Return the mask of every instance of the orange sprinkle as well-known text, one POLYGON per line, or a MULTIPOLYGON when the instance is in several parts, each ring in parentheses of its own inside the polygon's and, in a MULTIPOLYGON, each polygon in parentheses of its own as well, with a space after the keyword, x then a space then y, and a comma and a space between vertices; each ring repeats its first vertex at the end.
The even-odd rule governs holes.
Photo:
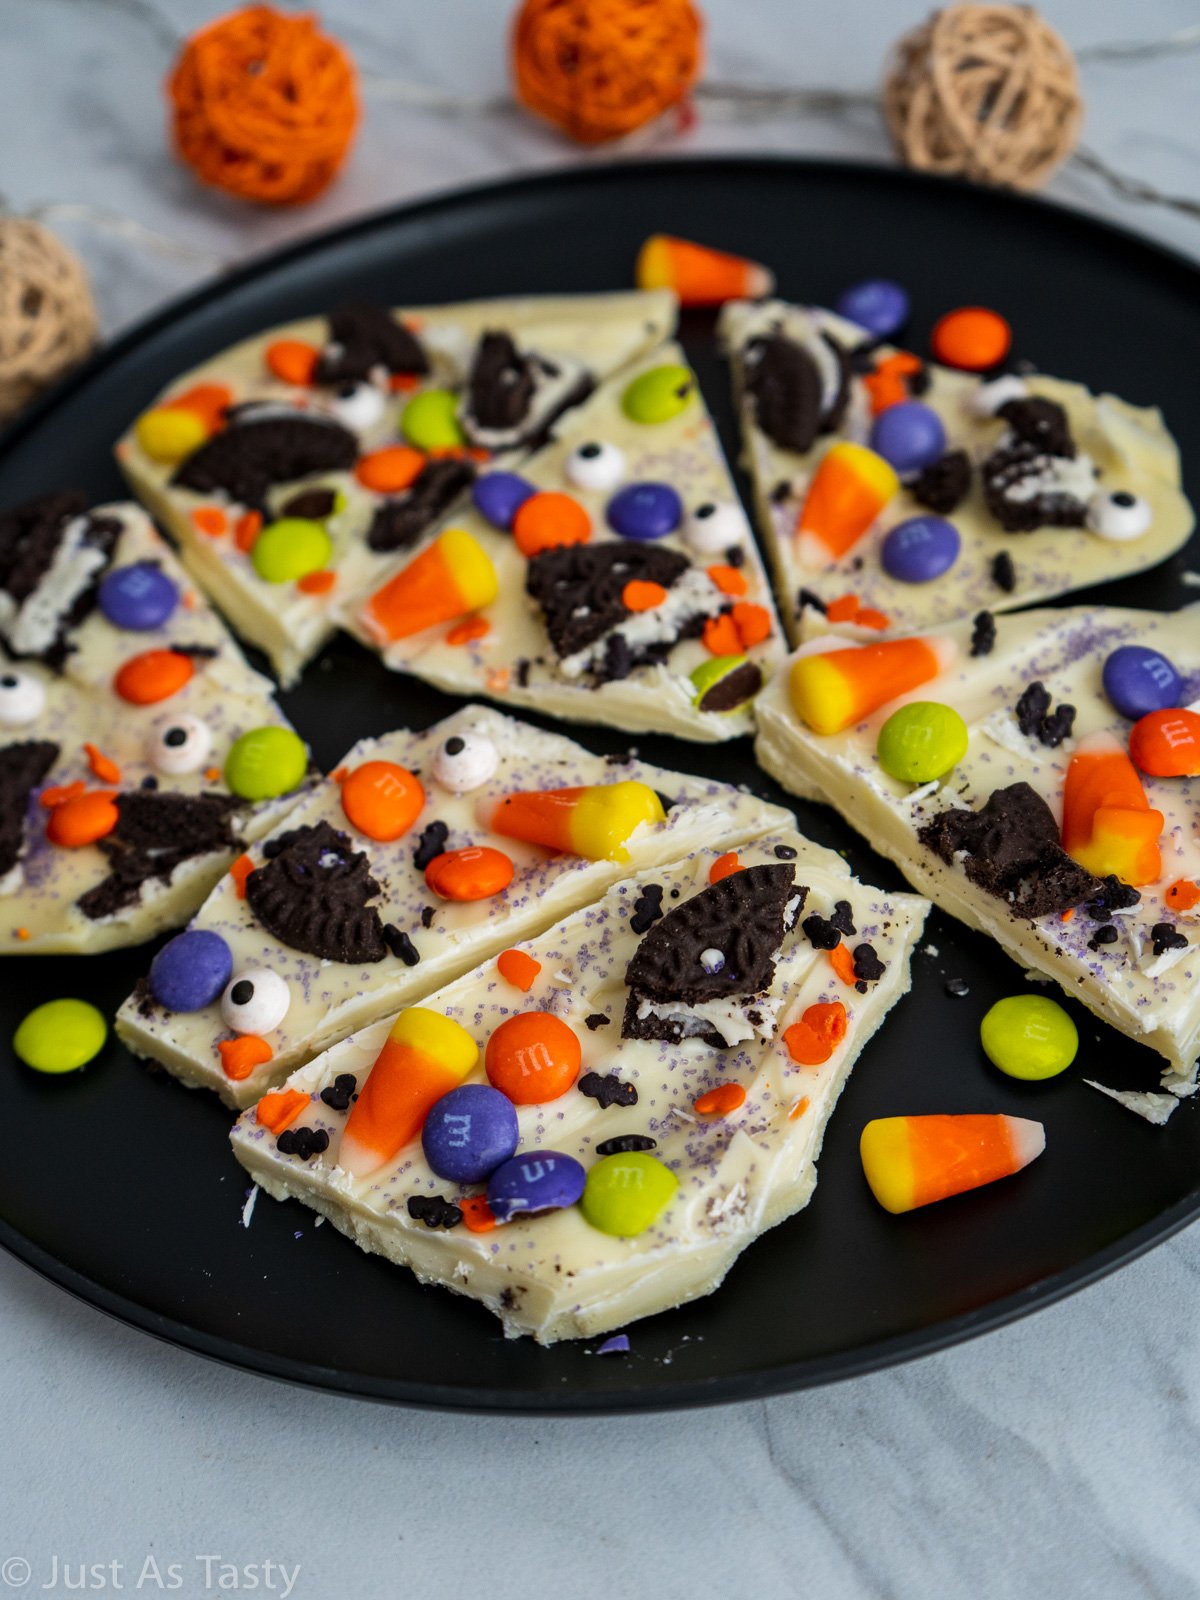
POLYGON ((723 854, 714 861, 709 871, 708 880, 711 885, 743 869, 737 852, 728 852, 723 854))
POLYGON ((519 551, 528 558, 546 549, 587 542, 591 535, 591 522, 588 513, 580 503, 567 494, 551 491, 534 493, 522 503, 515 513, 512 524, 512 535, 519 551))
POLYGON ((80 848, 94 843, 110 834, 115 828, 119 819, 115 793, 107 790, 94 790, 66 800, 52 807, 45 834, 52 844, 65 848, 80 848))
POLYGON ((394 373, 389 375, 388 382, 388 388, 393 393, 410 393, 418 387, 421 381, 418 375, 410 373, 394 373))
POLYGON ((501 851, 486 846, 466 848, 442 853, 430 862, 425 872, 426 885, 442 899, 459 902, 471 902, 489 898, 504 891, 512 881, 514 869, 511 859, 501 851))
POLYGON ((218 1041, 217 1046, 226 1076, 235 1081, 242 1081, 251 1074, 255 1067, 271 1060, 273 1052, 269 1044, 260 1036, 247 1034, 231 1039, 218 1041))
POLYGON ((748 583, 744 573, 739 569, 726 564, 715 564, 706 569, 709 578, 723 594, 733 597, 741 597, 747 593, 748 583))
POLYGON ((622 593, 622 602, 628 611, 636 613, 652 610, 662 604, 667 599, 667 590, 656 582, 644 580, 631 580, 625 584, 622 593))
POLYGON ((191 514, 192 522, 199 532, 213 538, 222 537, 228 532, 229 526, 228 518, 224 510, 217 506, 201 506, 193 509, 191 514))
POLYGON ((286 1129, 311 1103, 309 1095, 297 1090, 283 1090, 267 1093, 257 1104, 255 1118, 256 1122, 267 1127, 273 1133, 278 1134, 286 1129))
POLYGON ((1194 881, 1180 878, 1168 886, 1165 897, 1168 905, 1177 912, 1188 912, 1200 903, 1200 885, 1194 881))
POLYGON ((244 899, 246 894, 246 881, 251 873, 255 870, 255 865, 249 854, 243 853, 234 861, 229 870, 229 874, 233 881, 237 898, 244 899))
POLYGON ((331 569, 321 569, 301 577, 297 582, 297 588, 304 593, 317 595, 327 593, 334 588, 337 581, 337 574, 331 569))
POLYGON ((194 386, 171 398, 168 404, 173 408, 186 409, 199 416, 210 433, 216 433, 223 424, 225 409, 233 403, 233 392, 223 384, 205 383, 194 386))
POLYGON ((783 1037, 790 1056, 797 1064, 814 1066, 824 1064, 845 1037, 848 1026, 848 1018, 844 1005, 839 1001, 811 1004, 798 1021, 785 1030, 783 1037))
POLYGON ((789 1120, 798 1120, 808 1110, 810 1103, 810 1099, 806 1096, 800 1098, 788 1113, 789 1120))
POLYGON ((40 803, 47 809, 58 807, 85 794, 86 786, 82 780, 76 780, 66 785, 50 786, 41 792, 40 803))
POLYGON ((854 622, 860 610, 859 595, 848 593, 829 602, 826 609, 826 619, 831 622, 854 622))
POLYGON ((223 776, 222 769, 214 766, 205 769, 205 777, 208 782, 217 782, 223 776))
POLYGON ((484 1196, 478 1195, 461 1198, 455 1202, 462 1214, 464 1226, 472 1233, 485 1233, 497 1227, 497 1221, 484 1196))
POLYGON ((477 615, 465 619, 450 629, 446 636, 446 643, 452 646, 463 646, 477 639, 485 637, 490 631, 490 623, 483 617, 477 615))
POLYGON ((1063 923, 1067 923, 1072 920, 1076 913, 1076 907, 1069 907, 1061 913, 1060 919, 1063 923))
POLYGON ((854 969, 854 962, 850 951, 844 943, 840 943, 835 949, 829 952, 830 961, 836 974, 843 983, 852 986, 858 981, 854 969))
POLYGON ((700 1115, 725 1116, 739 1109, 746 1101, 746 1090, 741 1084, 726 1082, 701 1095, 693 1101, 693 1107, 700 1115))
POLYGON ((320 350, 309 342, 295 339, 280 339, 269 344, 264 353, 264 361, 271 374, 282 382, 299 387, 310 387, 313 383, 320 350))
POLYGON ((198 597, 195 590, 189 588, 183 591, 181 598, 183 609, 190 612, 196 609, 198 602, 198 597))
POLYGON ((884 613, 874 608, 864 607, 857 611, 853 619, 856 625, 882 631, 886 631, 891 625, 891 619, 884 613))
POLYGON ((250 551, 263 525, 263 516, 258 510, 249 510, 240 516, 235 525, 234 538, 237 548, 246 554, 250 551))
POLYGON ((121 770, 115 763, 101 752, 95 744, 85 742, 84 747, 90 770, 96 778, 105 783, 113 784, 121 782, 121 770))
POLYGON ((724 613, 718 616, 709 618, 703 628, 702 641, 706 649, 714 656, 733 655, 740 654, 742 649, 741 638, 737 627, 730 615, 724 613))
POLYGON ((496 694, 502 694, 508 691, 512 672, 506 667, 489 668, 485 676, 485 686, 488 692, 496 694))
POLYGON ((392 842, 412 828, 425 803, 424 788, 413 774, 396 763, 373 759, 359 765, 348 774, 341 785, 341 804, 346 817, 357 830, 368 837, 381 842, 392 842))
POLYGON ((14 931, 16 938, 23 941, 29 940, 32 936, 30 930, 23 926, 19 926, 14 931))
POLYGON ((172 696, 184 687, 193 677, 195 669, 192 658, 184 653, 168 649, 146 651, 131 658, 117 672, 114 679, 114 691, 123 699, 132 704, 143 705, 156 703, 172 696))
POLYGON ((355 467, 355 476, 363 486, 378 494, 399 494, 410 488, 425 468, 427 459, 425 453, 410 446, 397 444, 380 448, 361 457, 355 467))
POLYGON ((770 637, 772 630, 772 615, 766 607, 748 602, 739 602, 733 606, 731 616, 743 650, 748 650, 770 637))
POLYGON ((509 949, 502 952, 497 958, 497 969, 504 980, 523 992, 528 992, 542 969, 541 963, 527 953, 516 949, 509 949))
POLYGON ((345 781, 349 773, 349 769, 343 765, 334 770, 329 776, 331 781, 340 785, 345 781))
POLYGON ((905 379, 918 373, 923 365, 920 359, 909 352, 898 351, 879 361, 874 371, 865 375, 863 381, 871 400, 873 414, 877 414, 891 406, 909 399, 909 390, 905 379))

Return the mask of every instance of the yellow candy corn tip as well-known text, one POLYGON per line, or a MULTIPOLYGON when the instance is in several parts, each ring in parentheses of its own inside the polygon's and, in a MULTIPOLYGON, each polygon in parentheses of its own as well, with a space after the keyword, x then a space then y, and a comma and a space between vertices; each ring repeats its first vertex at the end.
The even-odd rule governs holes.
POLYGON ((588 859, 626 862, 631 859, 625 843, 642 823, 656 824, 665 820, 665 812, 659 796, 646 784, 632 779, 613 784, 589 787, 575 804, 570 821, 570 836, 574 851, 588 859))
POLYGON ((499 586, 494 566, 484 549, 472 535, 462 529, 449 528, 437 540, 439 551, 456 578, 461 594, 465 610, 473 610, 491 604, 498 596, 499 586))
POLYGON ((789 680, 790 696, 794 710, 804 723, 817 734, 828 735, 841 731, 854 720, 852 696, 836 664, 826 655, 801 656, 792 666, 789 680))
POLYGON ((673 288, 671 266, 670 243, 665 235, 653 235, 646 239, 639 252, 635 268, 635 282, 639 288, 645 290, 673 288))
POLYGON ((479 1057, 478 1047, 472 1037, 460 1024, 441 1014, 422 1007, 413 1007, 401 1013, 389 1031, 388 1042, 417 1050, 435 1060, 450 1072, 463 1076, 473 1069, 479 1057))
POLYGON ((833 446, 827 454, 826 461, 833 460, 856 473, 869 488, 883 501, 889 500, 898 492, 900 485, 898 474, 886 459, 866 446, 846 440, 833 446))
POLYGON ((863 1129, 860 1139, 860 1155, 866 1179, 876 1200, 889 1212, 897 1214, 913 1209, 916 1196, 914 1172, 906 1117, 892 1117, 869 1122, 863 1129))

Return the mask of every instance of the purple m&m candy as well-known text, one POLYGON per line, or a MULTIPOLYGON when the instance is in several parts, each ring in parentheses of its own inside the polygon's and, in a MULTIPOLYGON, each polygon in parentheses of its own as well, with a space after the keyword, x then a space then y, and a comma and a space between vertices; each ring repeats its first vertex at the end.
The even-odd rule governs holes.
POLYGON ((611 498, 606 509, 606 517, 612 529, 623 537, 640 541, 652 541, 670 534, 680 526, 683 516, 683 507, 679 494, 669 485, 653 482, 630 483, 611 498))
POLYGON ((135 631, 149 631, 162 626, 173 614, 179 603, 179 588, 154 562, 144 561, 117 568, 103 579, 98 592, 99 606, 107 620, 118 628, 135 631))
POLYGON ((835 307, 838 314, 866 329, 877 338, 886 338, 898 331, 908 319, 910 307, 908 293, 898 284, 889 280, 868 280, 849 287, 837 299, 835 307))
POLYGON ((918 401, 906 401, 889 406, 877 416, 872 426, 869 442, 871 448, 886 459, 901 476, 918 472, 939 459, 945 452, 946 436, 942 420, 932 408, 918 401))
POLYGON ((1107 656, 1102 671, 1103 688, 1112 705, 1123 716, 1135 721, 1150 712, 1173 708, 1181 704, 1184 688, 1180 673, 1163 655, 1147 647, 1127 644, 1118 648, 1107 656))
POLYGON ((229 982, 233 971, 232 951, 224 939, 214 932, 202 930, 186 930, 168 941, 152 960, 149 971, 149 987, 155 999, 172 1012, 191 1012, 200 1010, 218 1000, 229 982))
POLYGON ((567 1207, 577 1202, 584 1190, 586 1176, 583 1166, 570 1156, 555 1151, 533 1150, 516 1156, 505 1162, 492 1173, 487 1190, 488 1206, 499 1221, 504 1222, 519 1214, 530 1214, 567 1207))
POLYGON ((431 1108, 422 1129, 423 1150, 429 1166, 439 1177, 463 1184, 481 1183, 514 1155, 520 1138, 516 1110, 507 1096, 489 1085, 473 1083, 460 1086, 443 1097, 431 1108))
POLYGON ((890 576, 905 583, 925 583, 940 577, 952 567, 958 558, 961 546, 959 533, 952 523, 937 516, 917 516, 896 526, 886 535, 881 552, 882 564, 890 576))
POLYGON ((508 530, 519 507, 536 492, 533 485, 516 473, 504 471, 493 471, 477 477, 472 488, 472 499, 477 510, 496 527, 508 530))

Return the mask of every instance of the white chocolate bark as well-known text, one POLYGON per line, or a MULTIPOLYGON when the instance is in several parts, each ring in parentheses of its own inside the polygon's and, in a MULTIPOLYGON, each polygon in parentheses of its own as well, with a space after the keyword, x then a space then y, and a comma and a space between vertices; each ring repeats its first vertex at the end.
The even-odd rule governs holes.
MULTIPOLYGON (((329 568, 337 575, 334 588, 318 593, 261 579, 246 552, 238 548, 232 526, 240 510, 218 495, 202 495, 170 482, 176 466, 154 461, 141 448, 132 427, 116 446, 118 462, 137 495, 178 542, 185 565, 241 635, 265 651, 285 687, 293 682, 334 631, 333 606, 369 586, 393 564, 394 556, 372 552, 364 538, 382 498, 364 487, 351 471, 322 473, 271 491, 275 509, 302 487, 330 487, 342 496, 343 506, 326 524, 335 549, 329 568), (228 509, 232 528, 218 539, 197 530, 192 513, 214 503, 228 509)), ((459 387, 464 383, 479 335, 489 330, 509 331, 520 346, 561 362, 566 371, 603 378, 670 335, 678 312, 673 295, 657 292, 490 300, 394 312, 418 334, 432 369, 418 387, 459 387)), ((335 403, 330 392, 300 390, 271 376, 263 353, 276 340, 291 339, 322 346, 328 333, 325 319, 314 317, 265 331, 215 356, 172 383, 156 405, 200 384, 224 384, 237 404, 262 400, 292 407, 298 402, 328 411, 335 403)), ((343 419, 360 438, 360 453, 397 441, 399 416, 413 389, 389 396, 378 417, 363 428, 343 419)))
POLYGON ((957 660, 937 678, 883 706, 863 723, 837 735, 817 736, 801 722, 790 701, 786 666, 761 697, 757 760, 789 790, 824 799, 902 869, 912 885, 944 909, 995 939, 1020 967, 1045 974, 1123 1033, 1166 1058, 1163 1087, 1176 1094, 1192 1094, 1200 1045, 1200 920, 1195 911, 1177 914, 1164 899, 1171 882, 1200 878, 1200 779, 1141 777, 1150 806, 1164 814, 1161 879, 1140 889, 1140 904, 1112 918, 1121 935, 1115 943, 1092 946, 1098 923, 1082 908, 1065 920, 1059 913, 1033 920, 1016 917, 1004 901, 971 883, 960 864, 948 865, 918 840, 918 829, 947 805, 979 808, 995 790, 1024 781, 1046 800, 1060 824, 1065 773, 1078 740, 1104 729, 1126 746, 1131 724, 1116 712, 1102 690, 1104 659, 1120 645, 1142 644, 1166 655, 1183 677, 1187 702, 1200 697, 1200 605, 1170 615, 1095 606, 998 617, 995 650, 986 656, 969 656, 972 628, 964 623, 938 631, 957 645, 957 660), (942 783, 916 787, 885 774, 875 754, 880 727, 898 707, 910 700, 939 701, 959 711, 971 730, 968 754, 942 783), (1077 707, 1074 737, 1055 749, 1022 734, 1012 713, 1018 699, 1033 680, 1041 680, 1055 703, 1077 707), (1173 923, 1189 944, 1155 957, 1149 930, 1159 922, 1173 923))
MULTIPOLYGON (((967 498, 946 516, 959 532, 962 550, 953 567, 941 577, 925 583, 900 582, 884 569, 880 552, 887 533, 899 523, 930 512, 903 486, 869 531, 834 564, 811 566, 803 562, 794 531, 810 481, 825 452, 842 437, 867 444, 872 420, 869 398, 858 375, 852 379, 850 403, 838 432, 824 435, 803 455, 779 447, 756 425, 753 400, 742 392, 741 353, 748 342, 776 327, 804 342, 826 331, 850 349, 866 338, 862 330, 829 312, 772 302, 733 303, 722 312, 721 334, 732 357, 742 416, 746 465, 753 480, 757 519, 772 560, 781 613, 794 641, 826 628, 819 610, 798 605, 799 590, 807 588, 827 602, 848 594, 888 617, 893 633, 915 632, 985 610, 1006 611, 1150 568, 1183 547, 1194 524, 1193 511, 1181 490, 1179 451, 1157 407, 1132 405, 1110 394, 1094 395, 1081 385, 1038 374, 1021 380, 1028 394, 1053 400, 1065 409, 1080 460, 1059 465, 1071 468, 1087 496, 1086 458, 1101 472, 1093 487, 1130 492, 1146 502, 1151 523, 1142 535, 1117 543, 1085 528, 1044 527, 1028 533, 1006 533, 984 504, 977 464, 994 450, 1007 429, 1003 419, 980 413, 981 378, 929 363, 929 389, 917 397, 943 418, 949 450, 966 449, 975 468, 967 498), (1010 593, 995 583, 991 563, 1004 551, 1012 558, 1016 582, 1010 593)), ((880 636, 861 628, 860 637, 880 636)))
MULTIPOLYGON (((679 493, 685 513, 682 528, 652 544, 685 552, 695 566, 671 589, 664 605, 629 618, 621 630, 631 641, 674 636, 682 617, 723 602, 704 569, 728 563, 732 551, 746 586, 738 599, 770 613, 771 635, 743 653, 767 676, 783 655, 784 644, 764 567, 738 499, 713 425, 698 391, 688 407, 668 421, 647 425, 629 420, 620 404, 626 386, 644 370, 686 362, 681 348, 668 343, 633 365, 561 421, 549 446, 519 466, 521 475, 539 491, 566 493, 586 508, 592 524, 591 546, 618 538, 606 521, 605 504, 622 486, 639 482, 665 482, 679 493), (624 457, 624 474, 613 488, 583 489, 564 469, 579 446, 591 442, 617 447, 624 457), (721 507, 722 542, 719 549, 698 550, 689 536, 687 514, 704 505, 721 507)), ((727 712, 701 711, 691 673, 713 657, 700 638, 679 639, 662 663, 637 667, 626 677, 594 684, 586 670, 602 646, 559 661, 537 606, 524 589, 528 564, 508 532, 497 529, 472 508, 447 520, 450 525, 467 530, 489 555, 498 577, 499 598, 479 612, 489 631, 465 644, 452 644, 453 623, 390 642, 379 638, 363 602, 344 607, 345 625, 395 670, 410 672, 451 692, 488 695, 509 707, 529 707, 574 721, 601 722, 631 731, 658 731, 702 741, 727 740, 753 731, 751 702, 727 712)), ((400 571, 415 552, 410 552, 393 567, 400 571)))
MULTIPOLYGON (((163 794, 230 794, 221 772, 233 741, 254 727, 289 725, 273 699, 271 682, 249 668, 218 616, 195 591, 177 559, 138 506, 122 503, 94 507, 90 516, 118 520, 122 528, 106 571, 152 561, 176 584, 183 600, 165 624, 149 632, 115 627, 97 606, 67 634, 70 648, 60 673, 36 658, 13 661, 10 670, 39 684, 45 696, 42 712, 32 722, 0 727, 0 746, 43 740, 58 745, 59 754, 28 805, 19 860, 0 882, 0 944, 8 954, 90 953, 138 943, 188 920, 239 852, 235 848, 197 854, 175 867, 168 878, 147 880, 134 901, 99 919, 87 916, 78 899, 109 876, 110 864, 97 844, 70 849, 54 845, 45 834, 50 811, 38 801, 42 791, 82 781, 89 789, 136 790, 149 781, 163 794), (196 673, 179 691, 154 705, 134 705, 119 697, 112 686, 118 669, 143 651, 191 645, 213 654, 196 656, 196 673), (194 771, 168 773, 150 759, 148 747, 155 727, 188 718, 201 723, 211 741, 205 761, 194 771), (87 743, 119 769, 119 779, 105 779, 92 770, 87 743)), ((234 814, 233 833, 248 844, 269 831, 300 797, 300 792, 259 804, 242 802, 234 814)), ((70 599, 69 590, 58 595, 59 603, 70 599)), ((37 612, 26 605, 22 619, 37 612)))
MULTIPOLYGON (((349 770, 366 760, 390 760, 418 774, 425 789, 425 807, 408 833, 390 844, 367 839, 347 821, 336 781, 329 780, 287 818, 284 831, 326 820, 368 855, 372 875, 383 889, 375 903, 382 921, 409 935, 421 959, 413 966, 392 955, 379 962, 345 964, 286 947, 261 926, 230 876, 222 881, 191 924, 221 934, 233 951, 235 973, 264 966, 277 972, 290 985, 290 1007, 282 1024, 267 1037, 273 1057, 237 1083, 226 1076, 217 1044, 229 1035, 216 1004, 191 1014, 171 1013, 142 994, 134 994, 117 1014, 117 1032, 135 1053, 156 1058, 187 1083, 212 1088, 230 1105, 246 1107, 298 1065, 379 1017, 412 1003, 482 960, 596 898, 630 870, 675 860, 714 840, 726 849, 793 821, 791 814, 727 785, 671 772, 633 760, 609 761, 558 735, 549 734, 487 708, 471 705, 424 732, 400 732, 358 744, 341 765, 349 770), (623 863, 561 854, 494 834, 484 820, 505 793, 622 781, 637 779, 676 801, 661 824, 642 824, 628 842, 629 860, 623 863), (508 889, 490 899, 460 904, 437 899, 413 859, 423 830, 435 821, 448 825, 447 850, 485 844, 508 854, 517 871, 508 889), (448 739, 470 732, 492 741, 500 760, 490 778, 467 793, 453 794, 434 776, 436 755, 448 739)), ((256 867, 264 860, 262 849, 251 852, 256 867)))
POLYGON ((353 1036, 291 1077, 287 1086, 313 1098, 294 1126, 326 1130, 328 1150, 307 1162, 277 1150, 275 1137, 248 1111, 233 1129, 233 1149, 254 1180, 275 1198, 296 1197, 326 1217, 363 1248, 412 1269, 420 1280, 476 1298, 502 1319, 507 1336, 529 1335, 542 1343, 598 1335, 714 1291, 743 1250, 765 1231, 801 1209, 812 1198, 825 1126, 856 1058, 909 984, 909 960, 927 911, 926 901, 858 884, 839 857, 788 831, 758 839, 739 851, 743 865, 778 864, 775 845, 795 850, 795 882, 809 887, 805 911, 827 914, 837 900, 849 901, 855 922, 885 963, 884 975, 863 994, 839 982, 825 953, 814 949, 798 926, 785 936, 770 994, 779 1019, 770 1034, 722 1052, 694 1037, 677 1044, 619 1037, 626 1000, 625 970, 639 943, 630 915, 647 880, 687 899, 705 887, 716 850, 707 849, 671 867, 619 882, 600 902, 520 946, 542 965, 532 989, 523 996, 486 963, 422 1002, 464 1026, 481 1048, 481 1063, 467 1081, 484 1081, 482 1050, 491 1031, 514 1011, 549 1010, 579 1034, 584 1072, 614 1073, 637 1088, 637 1104, 602 1109, 576 1087, 549 1104, 517 1106, 522 1154, 550 1148, 592 1165, 598 1143, 623 1134, 649 1134, 681 1185, 655 1225, 636 1237, 615 1237, 592 1228, 577 1206, 507 1222, 488 1232, 431 1230, 408 1214, 412 1196, 456 1197, 456 1187, 432 1173, 416 1140, 370 1177, 354 1179, 337 1166, 344 1117, 318 1098, 339 1073, 352 1073, 362 1083, 389 1032, 387 1019, 353 1036), (841 1000, 849 1016, 846 1037, 823 1066, 796 1066, 785 1047, 782 1032, 813 1003, 841 1000), (715 1085, 732 1081, 746 1089, 745 1103, 725 1117, 702 1117, 692 1103, 715 1085), (606 1015, 609 1025, 589 1030, 585 1018, 606 1015))

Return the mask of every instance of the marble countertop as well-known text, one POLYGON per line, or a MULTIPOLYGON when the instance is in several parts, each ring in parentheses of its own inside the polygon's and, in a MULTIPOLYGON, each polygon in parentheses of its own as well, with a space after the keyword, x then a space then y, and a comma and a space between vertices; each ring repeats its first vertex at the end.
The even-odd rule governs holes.
MULTIPOLYGON (((1200 1438, 1200 1230, 1192 1228, 1110 1279, 1021 1323, 931 1359, 829 1389, 723 1409, 645 1418, 504 1421, 406 1412, 290 1389, 217 1367, 113 1323, 0 1255, 0 1411, 7 1435, 0 1473, 0 1591, 239 1592, 448 1600, 480 1586, 489 1599, 645 1594, 666 1600, 713 1596, 1007 1600, 1042 1594, 1060 1600, 1183 1600, 1200 1594, 1200 1512, 1193 1480, 1200 1438)), ((382 82, 370 87, 368 119, 344 182, 306 211, 258 213, 199 190, 166 152, 160 86, 173 38, 215 13, 211 0, 4 0, 0 8, 0 193, 9 207, 88 205, 143 224, 187 249, 174 256, 124 231, 56 212, 53 225, 85 254, 110 333, 232 260, 411 195, 579 159, 578 153, 513 113, 444 116, 388 99, 382 82)), ((870 88, 893 35, 922 12, 877 0, 705 0, 714 78, 870 88)), ((324 18, 377 76, 487 98, 504 93, 503 8, 488 0, 440 0, 436 6, 328 0, 324 18)), ((1200 53, 1085 66, 1089 145, 1112 163, 1172 192, 1200 195, 1200 128, 1178 112, 1194 95, 1200 53)), ((748 124, 710 119, 662 149, 802 151, 889 158, 877 117, 862 111, 833 120, 791 116, 748 124)), ((1049 0, 1042 9, 1076 47, 1163 35, 1197 22, 1193 0, 1159 0, 1134 12, 1125 0, 1049 0)), ((1200 221, 1118 198, 1085 174, 1069 170, 1049 192, 1200 256, 1200 221)))

